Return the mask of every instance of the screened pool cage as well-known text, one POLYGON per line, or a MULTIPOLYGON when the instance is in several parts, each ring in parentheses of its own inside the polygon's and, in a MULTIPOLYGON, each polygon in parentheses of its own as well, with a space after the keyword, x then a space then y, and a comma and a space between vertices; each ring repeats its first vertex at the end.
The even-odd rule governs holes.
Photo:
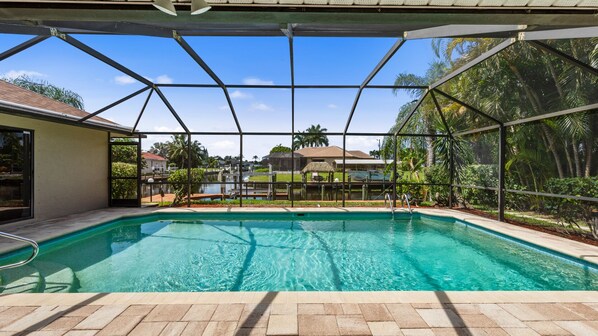
MULTIPOLYGON (((295 84, 294 24, 282 25, 279 34, 287 38, 290 73, 290 84, 226 84, 179 32, 171 31, 172 37, 159 36, 154 38, 172 38, 185 53, 213 80, 214 84, 161 84, 135 72, 79 40, 75 35, 86 32, 42 27, 0 27, 8 33, 32 34, 36 36, 0 54, 0 62, 49 38, 58 39, 100 61, 143 84, 142 88, 72 123, 84 126, 90 119, 137 96, 145 97, 136 112, 136 122, 127 135, 132 146, 148 135, 184 135, 186 139, 188 157, 193 139, 213 136, 237 138, 239 158, 233 181, 219 181, 221 185, 232 184, 241 192, 252 183, 244 179, 244 139, 250 137, 287 136, 291 149, 297 132, 295 124, 296 93, 302 90, 357 90, 342 132, 327 132, 326 136, 342 138, 342 178, 321 182, 323 200, 325 188, 331 188, 326 197, 344 207, 351 206, 351 192, 357 183, 349 180, 347 173, 347 137, 384 137, 382 155, 391 162, 387 168, 391 177, 373 194, 389 194, 395 207, 404 193, 416 198, 422 188, 426 188, 428 197, 447 207, 472 203, 468 198, 476 198, 475 202, 482 203, 501 220, 505 221, 505 210, 525 203, 527 210, 533 210, 537 200, 563 199, 586 204, 596 210, 598 198, 590 189, 584 194, 576 191, 555 193, 545 189, 534 187, 522 173, 533 175, 539 167, 528 157, 549 158, 553 162, 542 162, 554 177, 567 177, 567 170, 582 172, 580 176, 598 176, 598 161, 596 157, 598 124, 598 27, 587 27, 530 31, 524 26, 506 26, 461 25, 424 29, 408 32, 398 39, 360 84, 345 85, 295 84), (461 55, 449 72, 434 82, 423 85, 372 85, 372 80, 404 45, 409 45, 409 40, 459 37, 486 39, 488 46, 478 55, 461 55), (290 93, 291 132, 246 132, 237 115, 231 94, 231 89, 274 90, 284 89, 290 93), (224 97, 236 130, 231 132, 191 131, 203 125, 188 125, 164 92, 165 88, 219 89, 224 97), (418 93, 419 98, 413 101, 396 125, 379 125, 381 132, 349 132, 362 95, 367 90, 405 90, 418 93), (424 154, 442 169, 441 177, 419 181, 405 181, 403 164, 417 144, 434 143, 433 153, 424 154), (181 132, 138 131, 138 126, 152 96, 158 97, 181 127, 181 132), (571 117, 584 132, 576 138, 580 143, 571 144, 570 138, 543 129, 556 123, 571 122, 571 117), (464 162, 487 166, 488 175, 480 175, 473 170, 480 183, 464 182, 461 177, 464 162), (539 61, 549 69, 558 69, 559 77, 547 70, 543 78, 525 72, 526 64, 539 61), (530 148, 515 148, 513 139, 524 134, 537 134, 529 139, 530 148), (594 50, 576 50, 570 41, 584 41, 583 46, 594 45, 594 50), (509 177, 512 166, 528 164, 527 168, 509 177), (573 92, 561 92, 561 86, 579 87, 579 97, 573 92), (551 150, 552 154, 538 153, 533 141, 551 150), (516 65, 521 71, 501 72, 504 68, 513 70, 516 65), (524 150, 528 151, 527 157, 519 154, 524 150), (518 182, 507 185, 509 179, 518 182)), ((288 181, 267 180, 258 183, 279 190, 287 190, 286 195, 291 207, 304 198, 301 189, 305 181, 293 173, 288 181)), ((192 195, 191 160, 186 160, 187 178, 187 192, 192 195)), ((137 181, 137 198, 141 199, 141 187, 149 183, 138 173, 133 179, 137 181)), ((291 151, 292 173, 300 170, 291 151)), ((243 197, 239 197, 237 206, 243 206, 243 197)), ((140 172, 140 152, 136 153, 140 172)), ((189 196, 187 206, 192 204, 189 196)))

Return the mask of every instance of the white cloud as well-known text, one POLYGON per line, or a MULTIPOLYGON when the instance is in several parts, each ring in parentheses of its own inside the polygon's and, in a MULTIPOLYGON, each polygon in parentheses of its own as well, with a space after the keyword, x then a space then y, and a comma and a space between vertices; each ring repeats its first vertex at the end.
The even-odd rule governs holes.
POLYGON ((219 106, 218 109, 223 111, 227 111, 230 110, 229 106, 227 105, 221 105, 223 106, 219 106))
POLYGON ((166 126, 154 126, 154 130, 157 132, 184 132, 184 129, 180 126, 173 128, 166 126))
POLYGON ((114 81, 119 85, 127 85, 132 84, 136 82, 136 80, 131 77, 127 75, 120 75, 122 76, 118 76, 114 77, 114 81))
POLYGON ((236 99, 249 99, 253 97, 251 94, 249 94, 242 92, 238 90, 235 90, 230 94, 231 98, 236 99))
POLYGON ((358 136, 347 136, 346 140, 347 144, 347 150, 360 150, 366 153, 369 153, 369 151, 378 149, 378 139, 382 140, 383 138, 376 137, 358 136))
POLYGON ((273 109, 269 106, 263 103, 253 103, 251 106, 250 110, 255 111, 272 111, 273 109))
POLYGON ((338 107, 337 105, 333 104, 329 104, 326 106, 330 109, 337 109, 338 107))
POLYGON ((11 79, 15 79, 24 76, 35 78, 36 77, 47 77, 47 75, 36 71, 28 70, 11 70, 1 76, 2 78, 11 79))
POLYGON ((244 79, 243 82, 246 85, 274 85, 274 82, 269 80, 263 80, 259 78, 255 77, 248 77, 244 79))
POLYGON ((221 141, 211 142, 207 147, 209 150, 213 148, 213 149, 218 151, 221 150, 225 150, 238 149, 238 145, 233 142, 234 141, 227 140, 223 140, 221 141))
POLYGON ((159 84, 171 84, 173 83, 173 79, 167 75, 161 75, 156 78, 156 83, 159 84))

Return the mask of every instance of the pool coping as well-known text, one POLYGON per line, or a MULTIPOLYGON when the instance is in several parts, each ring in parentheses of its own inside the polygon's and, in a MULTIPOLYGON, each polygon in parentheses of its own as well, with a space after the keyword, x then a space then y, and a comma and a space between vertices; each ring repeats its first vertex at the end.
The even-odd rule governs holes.
MULTIPOLYGON (((360 207, 352 208, 332 207, 328 208, 285 208, 236 208, 223 208, 110 208, 92 211, 46 221, 34 222, 23 225, 16 223, 8 224, 1 227, 3 231, 33 239, 41 243, 81 230, 98 226, 110 221, 153 214, 184 213, 293 213, 304 212, 353 213, 389 213, 389 208, 360 207)), ((425 215, 447 217, 473 224, 484 229, 534 245, 594 264, 598 266, 598 247, 538 231, 455 210, 448 209, 416 208, 413 212, 425 215)), ((3 240, 0 244, 0 255, 23 248, 22 243, 3 240)), ((396 213, 407 213, 406 209, 398 208, 396 213)))
POLYGON ((279 291, 271 292, 255 292, 176 292, 110 293, 34 293, 0 294, 0 306, 44 306, 67 305, 72 306, 87 303, 93 299, 93 305, 100 305, 175 304, 231 304, 235 303, 256 304, 263 302, 268 295, 270 303, 356 303, 360 304, 375 303, 401 303, 456 304, 549 303, 598 303, 598 291, 384 291, 340 292, 336 291, 304 292, 279 291))

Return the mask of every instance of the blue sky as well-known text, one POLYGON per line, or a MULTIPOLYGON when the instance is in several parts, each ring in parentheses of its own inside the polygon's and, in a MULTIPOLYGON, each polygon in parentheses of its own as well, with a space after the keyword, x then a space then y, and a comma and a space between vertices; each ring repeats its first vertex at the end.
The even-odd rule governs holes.
MULTIPOLYGON (((141 83, 89 56, 56 38, 51 38, 0 63, 0 77, 11 77, 24 74, 73 90, 83 97, 86 110, 92 112, 143 87, 141 83)), ((186 37, 188 42, 226 84, 290 84, 289 51, 287 39, 283 37, 186 37)), ((387 38, 308 38, 296 37, 294 41, 295 57, 295 84, 360 84, 397 39, 387 38)), ((79 40, 154 82, 214 84, 210 77, 171 39, 131 36, 73 35, 79 40)), ((291 91, 284 89, 259 89, 245 90, 229 89, 243 132, 273 131, 291 132, 291 91)), ((191 131, 236 131, 236 127, 221 89, 165 88, 162 90, 191 131)), ((320 90, 297 89, 296 93, 295 116, 296 130, 303 130, 313 124, 319 124, 332 132, 343 132, 357 90, 352 89, 320 90)), ((350 127, 349 132, 385 132, 393 125, 399 106, 413 99, 405 93, 394 95, 391 90, 367 90, 363 93, 350 127)), ((429 40, 408 41, 373 80, 372 84, 391 85, 399 72, 423 74, 434 57, 429 40)), ((141 131, 182 131, 181 127, 154 93, 138 127, 141 131)), ((132 126, 147 95, 143 94, 105 112, 101 116, 127 126, 132 126)), ((265 156, 271 147, 280 143, 290 146, 290 137, 269 137, 244 136, 244 157, 265 156)), ((211 155, 238 155, 239 138, 235 136, 197 136, 198 140, 207 147, 211 155)), ((367 151, 378 148, 377 137, 347 137, 347 148, 367 151)), ((25 36, 0 34, 0 52, 30 38, 25 36)), ((149 136, 142 145, 147 149, 153 142, 168 140, 168 136, 149 136)), ((342 137, 330 137, 332 145, 342 145, 342 137)))

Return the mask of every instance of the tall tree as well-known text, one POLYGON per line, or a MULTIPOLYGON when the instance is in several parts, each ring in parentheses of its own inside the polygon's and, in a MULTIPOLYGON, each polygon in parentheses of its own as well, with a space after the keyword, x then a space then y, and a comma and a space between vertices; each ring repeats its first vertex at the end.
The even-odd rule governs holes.
MULTIPOLYGON (((438 117, 436 108, 431 100, 427 99, 418 109, 418 113, 413 116, 414 120, 408 124, 402 131, 407 132, 425 134, 435 134, 437 129, 436 126, 438 117)), ((419 86, 424 86, 429 85, 444 75, 447 70, 447 64, 442 61, 433 61, 426 72, 423 76, 410 73, 402 73, 397 76, 394 84, 398 86, 404 86, 408 85, 419 86)), ((435 156, 433 143, 434 137, 425 137, 427 154, 426 165, 429 166, 433 165, 435 161, 435 156)), ((410 109, 401 109, 402 119, 397 118, 397 123, 393 128, 398 129, 397 126, 402 124, 412 110, 410 109)), ((408 91, 413 98, 420 99, 425 91, 418 89, 414 89, 408 91)), ((397 94, 398 90, 394 88, 393 92, 397 94)))
POLYGON ((179 164, 181 169, 186 168, 190 159, 191 163, 191 167, 195 168, 204 163, 209 157, 207 149, 196 140, 192 141, 190 147, 190 153, 188 150, 188 144, 189 144, 187 135, 181 134, 177 135, 173 135, 171 141, 169 142, 168 157, 169 161, 179 164))
POLYGON ((327 130, 326 128, 322 128, 319 123, 316 125, 312 125, 303 132, 295 133, 295 138, 293 144, 294 149, 302 148, 307 147, 314 147, 329 146, 329 140, 326 134, 327 130))
POLYGON ((155 142, 148 151, 149 152, 153 154, 155 154, 165 158, 168 158, 169 154, 169 143, 167 142, 155 142))

